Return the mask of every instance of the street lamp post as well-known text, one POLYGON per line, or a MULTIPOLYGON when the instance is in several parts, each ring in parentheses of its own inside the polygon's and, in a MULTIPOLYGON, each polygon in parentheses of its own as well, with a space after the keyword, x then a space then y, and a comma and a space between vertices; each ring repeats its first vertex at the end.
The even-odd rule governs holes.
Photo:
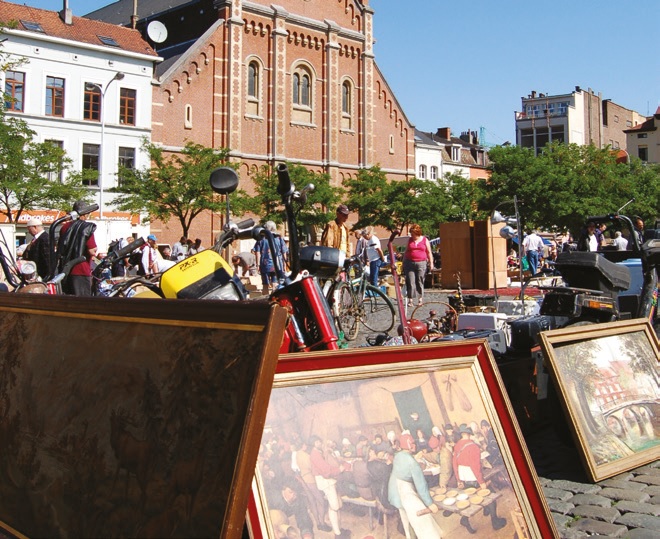
POLYGON ((101 91, 101 109, 100 113, 101 127, 101 139, 99 151, 99 164, 98 168, 99 176, 99 215, 100 219, 103 219, 104 180, 103 173, 104 169, 103 162, 105 151, 104 152, 105 134, 105 95, 111 83, 116 80, 122 80, 126 75, 122 72, 116 72, 112 79, 103 87, 97 83, 89 83, 86 85, 88 89, 95 87, 101 91))

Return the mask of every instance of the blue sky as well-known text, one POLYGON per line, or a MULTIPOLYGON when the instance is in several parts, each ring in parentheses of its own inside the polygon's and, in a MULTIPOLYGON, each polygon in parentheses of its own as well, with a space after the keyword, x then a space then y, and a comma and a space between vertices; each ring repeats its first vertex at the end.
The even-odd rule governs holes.
MULTIPOLYGON (((455 135, 470 129, 477 132, 483 126, 487 144, 498 144, 515 140, 514 112, 521 109, 521 98, 534 90, 552 95, 570 93, 577 86, 589 88, 620 105, 643 114, 653 114, 660 104, 660 52, 655 27, 660 16, 660 0, 555 0, 551 2, 533 2, 523 0, 369 0, 376 13, 374 23, 376 60, 409 120, 420 130, 433 131, 440 127, 451 127, 455 135)), ((69 7, 79 16, 109 4, 111 0, 69 0, 69 7)), ((23 0, 26 5, 60 11, 63 0, 23 0)))

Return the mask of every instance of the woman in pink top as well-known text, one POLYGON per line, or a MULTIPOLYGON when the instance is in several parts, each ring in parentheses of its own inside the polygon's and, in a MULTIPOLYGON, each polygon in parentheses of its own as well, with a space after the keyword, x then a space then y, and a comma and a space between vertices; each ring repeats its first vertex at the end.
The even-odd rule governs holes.
POLYGON ((410 228, 410 232, 411 236, 404 254, 403 265, 408 301, 408 306, 412 306, 415 298, 418 298, 418 305, 422 305, 423 301, 424 281, 427 270, 433 270, 433 258, 429 241, 426 237, 422 235, 422 228, 417 224, 413 224, 410 228))

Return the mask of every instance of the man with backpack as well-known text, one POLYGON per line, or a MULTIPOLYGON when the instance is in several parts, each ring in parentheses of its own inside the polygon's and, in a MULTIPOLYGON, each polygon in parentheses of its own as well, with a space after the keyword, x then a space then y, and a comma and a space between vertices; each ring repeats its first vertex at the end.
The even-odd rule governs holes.
MULTIPOLYGON (((84 260, 73 266, 63 282, 64 293, 79 296, 92 296, 92 272, 90 262, 97 252, 97 246, 94 236, 96 225, 86 221, 86 215, 74 221, 68 221, 62 227, 57 250, 59 262, 59 271, 64 271, 69 263, 84 256, 84 260)), ((86 206, 85 201, 79 200, 73 204, 73 211, 78 212, 86 206)))

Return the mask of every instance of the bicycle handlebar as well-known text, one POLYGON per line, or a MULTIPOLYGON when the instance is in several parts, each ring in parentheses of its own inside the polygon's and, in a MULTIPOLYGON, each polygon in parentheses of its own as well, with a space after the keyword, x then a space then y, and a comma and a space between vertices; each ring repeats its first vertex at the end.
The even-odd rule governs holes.
POLYGON ((224 230, 219 236, 215 244, 213 245, 212 250, 220 254, 222 250, 236 239, 245 239, 252 238, 255 224, 254 220, 250 218, 236 223, 230 222, 225 225, 224 230))
POLYGON ((254 219, 250 218, 244 220, 237 223, 229 223, 229 229, 234 233, 237 238, 242 239, 246 239, 251 237, 252 230, 255 225, 254 219))
POLYGON ((278 165, 277 170, 278 180, 278 184, 277 191, 280 196, 281 194, 283 201, 285 197, 289 197, 295 192, 295 188, 291 182, 290 177, 288 172, 288 168, 286 164, 283 163, 278 165))
POLYGON ((77 265, 85 261, 87 259, 83 256, 73 259, 66 263, 61 272, 52 277, 52 278, 47 281, 54 284, 61 283, 69 274, 72 268, 77 265))
POLYGON ((147 241, 140 237, 133 242, 122 248, 111 252, 94 268, 93 275, 97 277, 102 273, 104 269, 109 267, 119 260, 127 257, 135 250, 143 246, 147 241))

